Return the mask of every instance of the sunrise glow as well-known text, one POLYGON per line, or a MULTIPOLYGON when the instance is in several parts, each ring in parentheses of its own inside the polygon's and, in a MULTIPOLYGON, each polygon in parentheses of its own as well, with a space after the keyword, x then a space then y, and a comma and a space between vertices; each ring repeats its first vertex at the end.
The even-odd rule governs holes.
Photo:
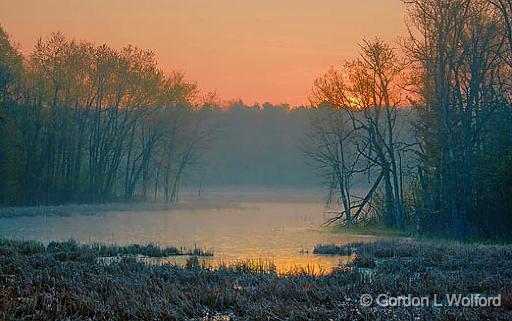
POLYGON ((240 99, 249 104, 256 102, 288 103, 292 105, 307 104, 312 81, 331 66, 340 66, 344 60, 357 55, 359 49, 358 44, 363 38, 379 36, 392 42, 405 32, 403 3, 398 0, 327 0, 320 3, 308 0, 260 1, 221 0, 211 1, 207 0, 105 1, 100 0, 58 1, 19 0, 15 1, 0 1, 0 23, 20 45, 22 52, 29 53, 39 37, 47 37, 51 32, 62 31, 66 37, 108 44, 116 48, 130 44, 155 51, 158 61, 165 71, 177 70, 185 72, 188 78, 195 81, 206 90, 215 90, 222 100, 240 99))

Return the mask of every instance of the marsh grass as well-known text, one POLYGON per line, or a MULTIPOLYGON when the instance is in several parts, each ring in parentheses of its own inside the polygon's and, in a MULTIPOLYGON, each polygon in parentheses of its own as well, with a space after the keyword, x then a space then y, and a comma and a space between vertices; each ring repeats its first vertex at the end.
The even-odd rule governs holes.
POLYGON ((45 245, 43 243, 35 241, 24 241, 0 239, 0 251, 6 251, 10 253, 15 253, 28 256, 38 254, 47 255, 61 261, 76 261, 95 262, 98 258, 105 257, 115 257, 134 256, 139 255, 156 258, 185 255, 200 256, 212 256, 213 252, 201 249, 197 247, 190 249, 174 247, 161 247, 155 244, 151 243, 143 245, 133 244, 125 246, 113 245, 109 245, 101 243, 81 244, 75 240, 62 241, 52 241, 45 245))
MULTIPOLYGON (((114 263, 110 265, 99 264, 70 255, 57 258, 37 243, 30 242, 20 245, 18 241, 3 241, 0 246, 0 319, 13 320, 262 320, 512 320, 512 246, 476 246, 423 243, 399 240, 368 243, 356 243, 349 245, 356 255, 363 255, 377 264, 369 270, 346 266, 322 275, 314 275, 305 270, 279 274, 268 262, 256 261, 236 262, 220 266, 214 269, 205 265, 200 258, 189 258, 190 263, 185 266, 114 263), (449 293, 502 295, 502 306, 498 308, 456 307, 376 307, 364 308, 359 305, 360 296, 366 293, 376 296, 380 294, 429 296, 449 293)), ((73 252, 73 245, 58 250, 73 252)))

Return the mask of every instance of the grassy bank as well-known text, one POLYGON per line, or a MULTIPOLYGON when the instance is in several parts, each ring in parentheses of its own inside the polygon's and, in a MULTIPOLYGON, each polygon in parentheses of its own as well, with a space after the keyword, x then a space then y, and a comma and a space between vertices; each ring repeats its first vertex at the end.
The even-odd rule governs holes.
POLYGON ((356 260, 352 265, 338 269, 328 275, 314 276, 298 271, 284 275, 277 275, 270 265, 249 262, 221 267, 215 270, 192 263, 186 267, 117 263, 105 266, 75 255, 56 256, 46 250, 26 250, 26 246, 11 241, 0 244, 0 319, 15 320, 49 319, 102 320, 312 320, 512 320, 512 246, 439 245, 409 241, 385 241, 347 245, 343 251, 355 252, 356 260), (502 296, 502 307, 382 307, 374 305, 367 308, 359 304, 360 296, 366 293, 375 297, 379 294, 429 296, 451 293, 467 294, 476 293, 502 296), (357 267, 371 267, 370 272, 357 267))
POLYGON ((383 237, 409 237, 413 235, 413 230, 406 230, 405 232, 401 232, 396 229, 387 227, 383 225, 356 225, 348 227, 336 225, 332 225, 324 228, 324 231, 331 233, 345 234, 358 235, 363 235, 383 237))

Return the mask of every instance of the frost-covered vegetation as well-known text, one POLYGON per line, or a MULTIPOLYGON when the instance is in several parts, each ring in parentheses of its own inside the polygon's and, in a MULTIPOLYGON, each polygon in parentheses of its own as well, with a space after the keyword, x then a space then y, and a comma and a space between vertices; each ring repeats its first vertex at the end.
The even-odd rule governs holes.
POLYGON ((56 256, 51 253, 54 246, 45 249, 40 244, 5 241, 0 244, 0 317, 9 320, 43 319, 48 320, 115 320, 138 319, 191 320, 400 320, 408 319, 421 320, 510 320, 512 316, 512 246, 439 245, 406 241, 379 241, 374 243, 352 244, 345 246, 354 250, 357 255, 365 255, 367 260, 360 264, 356 261, 329 274, 314 276, 298 269, 284 275, 277 274, 270 264, 247 262, 211 269, 191 261, 187 266, 131 264, 122 262, 103 265, 77 255, 67 255, 63 253, 74 253, 75 246, 57 246, 63 255, 56 256), (377 307, 363 308, 359 303, 360 296, 366 293, 375 296, 379 294, 431 296, 452 293, 476 293, 502 296, 502 306, 497 308, 457 307, 377 307), (368 265, 370 259, 376 264, 368 265))

